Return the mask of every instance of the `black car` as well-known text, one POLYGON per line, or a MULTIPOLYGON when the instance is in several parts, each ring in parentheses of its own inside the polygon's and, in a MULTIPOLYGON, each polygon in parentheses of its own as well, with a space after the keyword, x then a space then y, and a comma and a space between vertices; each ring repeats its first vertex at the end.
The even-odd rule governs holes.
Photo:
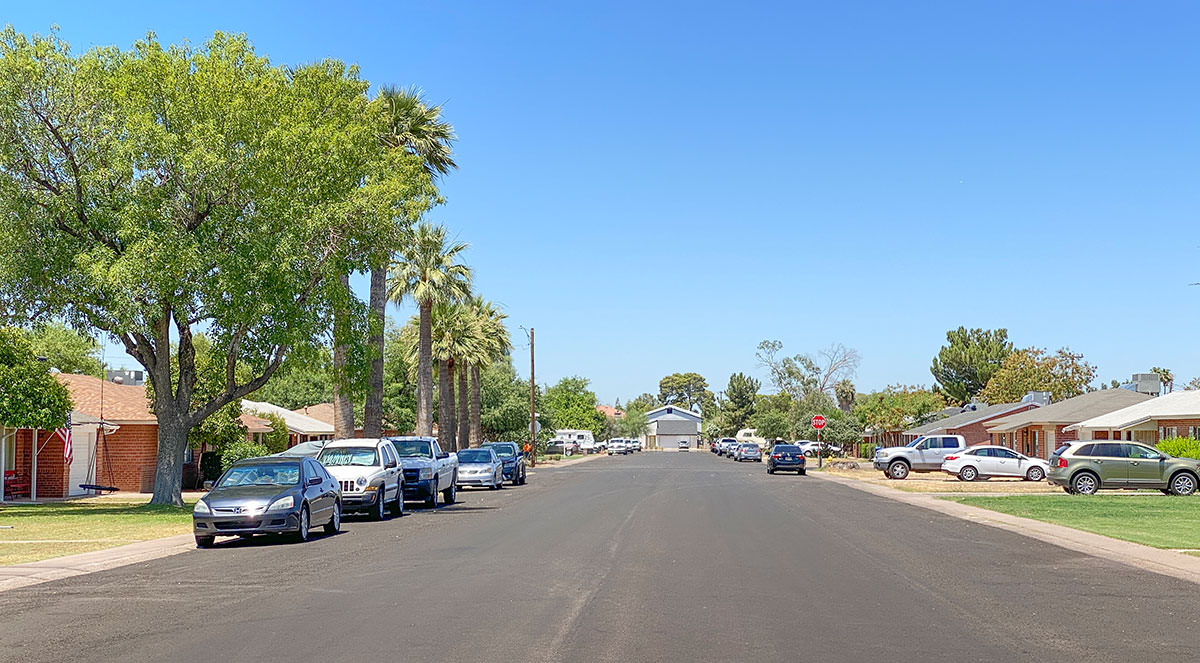
POLYGON ((482 445, 493 449, 503 462, 503 475, 505 480, 511 481, 513 486, 526 484, 526 461, 517 444, 513 442, 489 442, 482 445))
POLYGON ((300 457, 263 457, 238 460, 220 476, 211 490, 196 503, 193 514, 194 536, 198 547, 210 547, 217 535, 247 537, 255 534, 290 533, 299 541, 308 541, 311 526, 323 524, 326 534, 338 533, 341 521, 341 493, 339 484, 320 463, 310 458, 300 457))
POLYGON ((794 445, 778 444, 773 447, 768 455, 766 473, 773 474, 777 471, 795 471, 800 475, 806 475, 806 460, 802 449, 798 446, 794 445))

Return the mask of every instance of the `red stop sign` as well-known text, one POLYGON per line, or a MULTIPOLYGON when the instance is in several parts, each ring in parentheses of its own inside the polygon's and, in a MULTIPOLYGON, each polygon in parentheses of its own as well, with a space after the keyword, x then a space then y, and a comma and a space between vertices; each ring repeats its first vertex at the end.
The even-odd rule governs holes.
POLYGON ((826 425, 826 418, 822 415, 815 415, 812 419, 811 423, 813 428, 819 430, 823 429, 826 425))

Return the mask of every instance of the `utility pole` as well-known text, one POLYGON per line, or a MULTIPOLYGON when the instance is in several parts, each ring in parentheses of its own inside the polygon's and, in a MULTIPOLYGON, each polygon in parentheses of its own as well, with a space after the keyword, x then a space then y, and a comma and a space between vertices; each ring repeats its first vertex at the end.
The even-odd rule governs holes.
POLYGON ((536 467, 536 445, 535 428, 536 424, 535 401, 534 354, 534 329, 531 327, 529 331, 530 341, 530 446, 531 450, 530 463, 530 467, 536 467))

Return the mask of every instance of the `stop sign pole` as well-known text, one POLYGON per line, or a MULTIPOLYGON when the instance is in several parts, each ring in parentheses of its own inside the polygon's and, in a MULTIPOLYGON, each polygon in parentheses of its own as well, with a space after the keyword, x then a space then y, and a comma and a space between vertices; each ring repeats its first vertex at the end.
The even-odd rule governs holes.
POLYGON ((826 420, 823 415, 817 414, 812 418, 811 425, 817 432, 817 439, 818 469, 823 468, 823 456, 820 438, 821 430, 826 426, 826 420))

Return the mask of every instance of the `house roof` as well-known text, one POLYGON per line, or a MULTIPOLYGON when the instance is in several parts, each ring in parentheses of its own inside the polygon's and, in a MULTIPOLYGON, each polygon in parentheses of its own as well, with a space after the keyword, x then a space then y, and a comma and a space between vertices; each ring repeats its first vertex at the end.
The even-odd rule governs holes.
POLYGON ((150 411, 150 403, 144 386, 125 385, 109 382, 88 375, 56 373, 55 377, 69 390, 74 406, 74 410, 108 422, 129 424, 136 423, 157 424, 156 416, 150 411))
POLYGON ((991 405, 979 405, 975 410, 969 410, 904 431, 903 435, 924 435, 962 427, 1004 415, 1018 409, 1031 405, 1031 403, 1017 402, 1019 403, 1006 403, 991 405))
POLYGON ((256 416, 250 413, 243 412, 239 417, 239 420, 249 433, 267 433, 273 430, 270 421, 256 416))
POLYGON ((1165 419, 1193 419, 1200 418, 1200 391, 1191 390, 1173 392, 1156 397, 1067 426, 1065 430, 1124 430, 1152 420, 1165 419))
POLYGON ((677 414, 693 418, 697 420, 701 420, 701 415, 678 405, 666 405, 654 409, 647 412, 647 417, 651 420, 669 414, 677 414))
POLYGON ((1104 389, 1091 392, 1032 410, 1011 415, 998 419, 988 426, 989 432, 1008 432, 1032 425, 1062 425, 1073 424, 1121 409, 1152 398, 1151 396, 1124 389, 1104 389))
POLYGON ((288 427, 289 432, 304 435, 310 435, 333 434, 333 425, 310 416, 295 412, 267 402, 258 402, 243 400, 242 405, 243 412, 252 412, 272 413, 281 417, 288 427))
POLYGON ((332 403, 320 403, 292 410, 292 412, 306 416, 323 422, 333 426, 334 418, 334 409, 332 403))
POLYGON ((624 416, 624 411, 615 407, 606 405, 596 405, 595 409, 606 417, 613 418, 620 418, 624 416))

